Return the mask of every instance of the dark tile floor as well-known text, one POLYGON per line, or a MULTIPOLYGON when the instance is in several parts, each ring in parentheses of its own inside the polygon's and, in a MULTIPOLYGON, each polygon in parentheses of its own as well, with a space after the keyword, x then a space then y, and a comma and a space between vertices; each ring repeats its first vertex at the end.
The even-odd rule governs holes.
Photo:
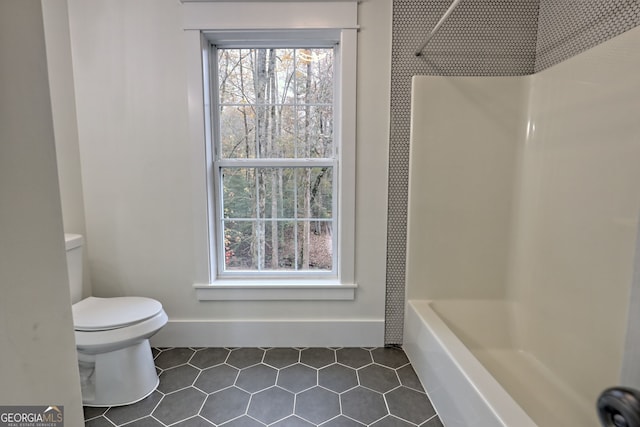
POLYGON ((150 396, 133 405, 109 408, 85 408, 85 426, 96 427, 160 427, 164 426, 189 427, 217 426, 232 427, 305 427, 312 426, 335 427, 401 427, 406 426, 443 427, 405 354, 400 348, 383 348, 234 348, 181 348, 153 349, 156 366, 160 375, 160 385, 150 396))

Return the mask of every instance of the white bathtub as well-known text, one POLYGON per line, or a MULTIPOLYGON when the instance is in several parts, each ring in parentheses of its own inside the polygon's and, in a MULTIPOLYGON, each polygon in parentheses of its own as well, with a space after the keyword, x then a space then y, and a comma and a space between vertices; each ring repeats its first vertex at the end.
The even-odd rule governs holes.
POLYGON ((445 300, 441 301, 409 300, 405 316, 404 349, 446 427, 531 427, 535 426, 594 427, 599 425, 594 405, 580 399, 575 391, 558 381, 556 376, 529 354, 517 348, 513 334, 514 317, 510 303, 498 300, 445 300))

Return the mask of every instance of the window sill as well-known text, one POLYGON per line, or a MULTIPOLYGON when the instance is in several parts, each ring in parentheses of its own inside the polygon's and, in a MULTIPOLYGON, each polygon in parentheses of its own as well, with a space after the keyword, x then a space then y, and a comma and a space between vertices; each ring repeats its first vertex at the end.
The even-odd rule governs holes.
POLYGON ((287 283, 271 281, 236 281, 222 280, 209 284, 194 284, 197 299, 201 301, 216 300, 221 301, 248 300, 354 300, 357 284, 343 284, 326 281, 316 281, 287 283))

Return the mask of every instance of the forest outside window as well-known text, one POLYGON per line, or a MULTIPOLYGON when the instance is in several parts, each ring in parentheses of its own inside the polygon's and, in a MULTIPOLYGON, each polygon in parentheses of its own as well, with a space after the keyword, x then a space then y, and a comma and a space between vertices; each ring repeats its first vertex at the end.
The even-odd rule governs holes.
POLYGON ((211 43, 209 57, 211 73, 213 166, 214 191, 212 204, 217 278, 286 278, 329 279, 338 277, 339 251, 339 134, 336 130, 338 120, 336 104, 337 44, 324 42, 281 42, 268 45, 263 40, 254 47, 247 42, 239 46, 232 43, 211 43))

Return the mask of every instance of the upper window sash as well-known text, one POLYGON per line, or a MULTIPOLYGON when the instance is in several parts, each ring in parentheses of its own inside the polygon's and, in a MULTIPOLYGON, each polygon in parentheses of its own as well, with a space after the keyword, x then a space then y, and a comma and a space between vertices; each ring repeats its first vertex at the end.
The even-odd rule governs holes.
MULTIPOLYGON (((222 147, 223 138, 221 124, 222 124, 221 107, 253 108, 265 108, 276 107, 288 109, 317 108, 321 110, 326 109, 331 121, 331 140, 329 152, 317 153, 309 157, 299 153, 299 146, 294 142, 292 147, 293 153, 283 153, 282 159, 316 160, 321 159, 337 159, 339 151, 340 137, 339 127, 340 121, 339 89, 340 85, 340 55, 339 42, 331 40, 318 49, 331 49, 332 74, 331 79, 333 85, 329 102, 322 102, 318 99, 310 102, 303 102, 292 92, 293 98, 287 97, 288 101, 284 103, 284 96, 289 90, 279 94, 279 99, 275 102, 268 101, 261 103, 252 102, 247 98, 245 103, 224 102, 221 98, 221 91, 218 60, 220 50, 233 49, 272 49, 253 47, 250 41, 246 41, 248 48, 229 48, 230 44, 223 37, 229 35, 229 32, 209 32, 209 36, 214 39, 209 45, 208 53, 203 59, 208 62, 209 90, 213 107, 210 112, 213 133, 214 161, 226 160, 247 160, 246 156, 231 157, 224 155, 222 147)), ((296 67, 296 51, 303 49, 313 49, 308 42, 302 43, 296 42, 298 35, 303 35, 305 40, 310 34, 327 34, 327 31, 305 31, 296 30, 284 32, 270 32, 260 31, 240 32, 240 34, 251 35, 255 37, 259 35, 269 40, 269 47, 279 43, 284 47, 274 49, 294 49, 292 66, 296 67), (303 47, 292 47, 293 44, 299 44, 303 47)), ((250 159, 266 159, 260 157, 255 146, 250 159)), ((298 125, 294 123, 294 131, 298 131, 298 125)), ((328 31, 336 37, 335 30, 328 31)), ((235 35, 239 32, 230 32, 235 35)), ((293 87, 297 86, 294 81, 293 87)))

